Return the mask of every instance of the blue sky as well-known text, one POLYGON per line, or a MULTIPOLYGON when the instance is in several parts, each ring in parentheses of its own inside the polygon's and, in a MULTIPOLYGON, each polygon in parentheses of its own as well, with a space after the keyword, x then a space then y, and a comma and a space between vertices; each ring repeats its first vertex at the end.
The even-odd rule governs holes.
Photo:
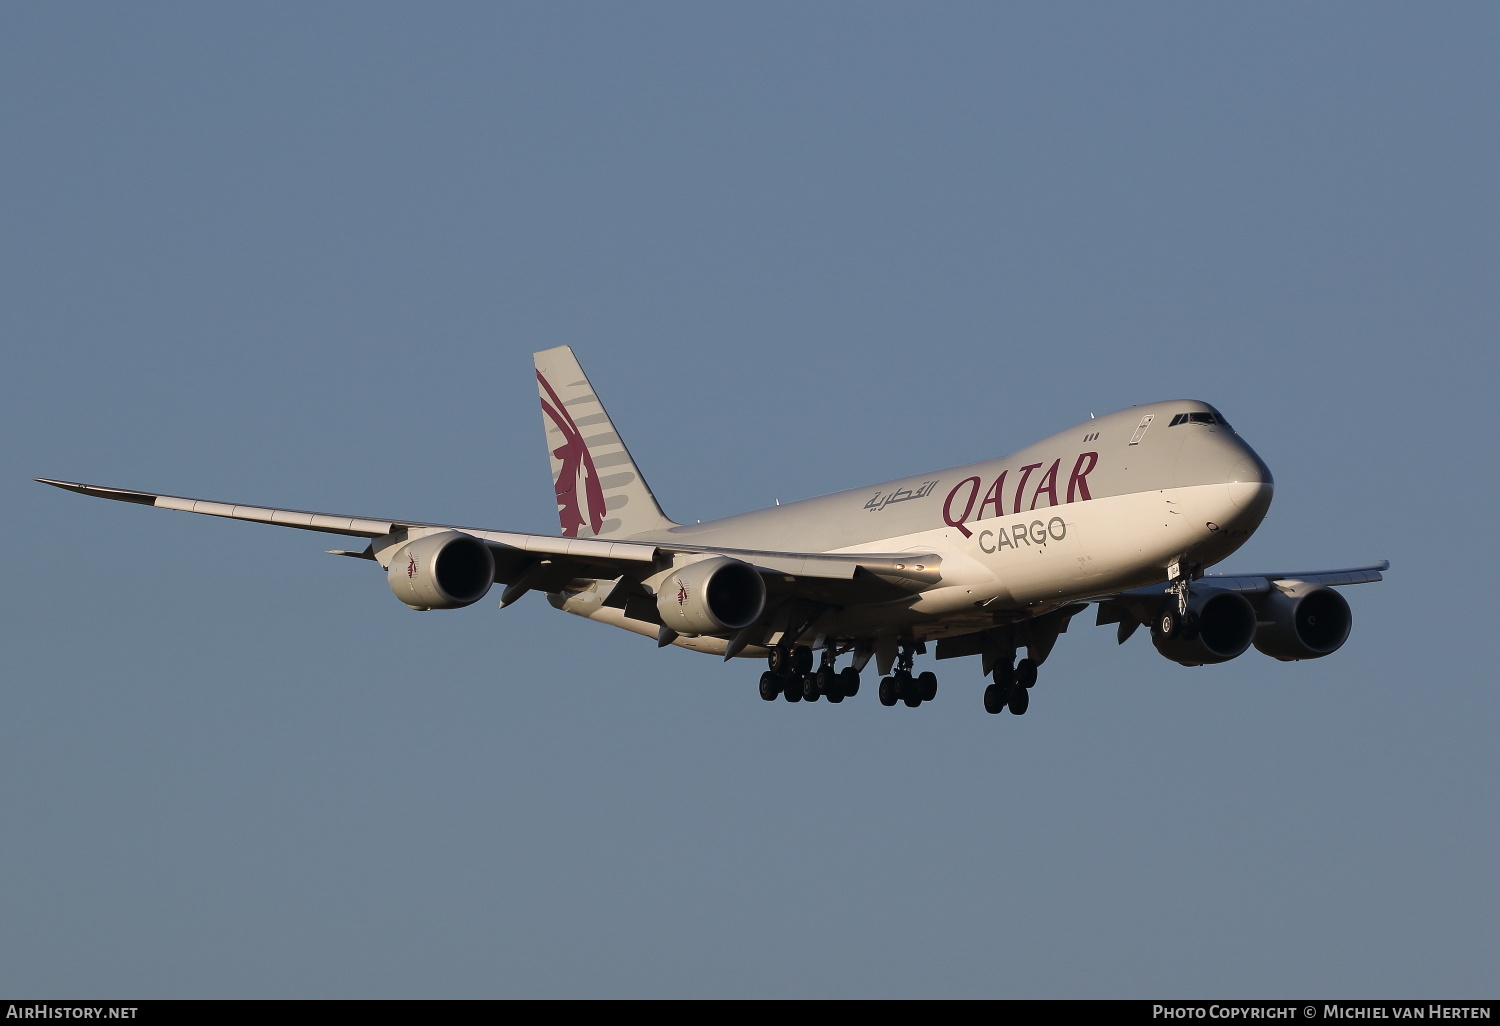
POLYGON ((1500 17, 1490 4, 863 5, 12 5, 0 12, 0 292, 6 372, 0 494, 10 531, 0 756, 0 993, 68 996, 1493 996, 1500 956, 1491 602, 1500 255, 1500 17), (1392 559, 1388 582, 1348 590, 1356 625, 1346 649, 1323 661, 1182 668, 1080 616, 1046 665, 1026 718, 982 714, 977 660, 940 663, 940 699, 919 709, 761 703, 751 662, 725 665, 557 613, 540 600, 414 616, 366 563, 322 556, 328 538, 82 499, 30 483, 38 475, 271 505, 546 531, 556 529, 529 353, 573 345, 670 516, 695 520, 1004 453, 1097 412, 1177 396, 1213 401, 1271 465, 1279 488, 1269 520, 1225 569, 1321 568, 1392 559))

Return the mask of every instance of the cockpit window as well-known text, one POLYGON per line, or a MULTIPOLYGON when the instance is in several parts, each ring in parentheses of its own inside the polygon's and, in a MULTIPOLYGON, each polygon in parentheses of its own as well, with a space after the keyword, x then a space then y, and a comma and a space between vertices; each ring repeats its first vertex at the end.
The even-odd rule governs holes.
POLYGON ((1169 423, 1169 427, 1174 427, 1184 423, 1215 424, 1228 428, 1228 423, 1220 414, 1208 412, 1177 413, 1169 423))

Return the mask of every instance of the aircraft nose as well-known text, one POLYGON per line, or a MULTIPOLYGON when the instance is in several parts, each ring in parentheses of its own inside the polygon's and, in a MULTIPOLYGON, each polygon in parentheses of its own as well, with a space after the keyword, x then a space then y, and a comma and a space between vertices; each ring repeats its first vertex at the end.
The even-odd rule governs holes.
POLYGON ((1248 456, 1235 463, 1227 476, 1226 483, 1229 498, 1237 508, 1245 509, 1268 500, 1273 489, 1273 483, 1269 471, 1258 458, 1248 456))

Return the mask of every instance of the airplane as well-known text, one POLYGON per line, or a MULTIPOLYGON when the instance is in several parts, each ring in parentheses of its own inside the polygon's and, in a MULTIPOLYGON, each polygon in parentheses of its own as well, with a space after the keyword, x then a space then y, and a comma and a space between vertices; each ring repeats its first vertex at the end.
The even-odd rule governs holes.
POLYGON ((1269 510, 1274 482, 1267 466, 1212 405, 1191 399, 1150 403, 1091 419, 999 459, 938 470, 705 522, 679 525, 665 516, 570 347, 561 346, 533 354, 561 534, 529 534, 425 522, 283 510, 40 478, 40 482, 100 498, 367 539, 363 550, 328 550, 379 564, 396 598, 415 610, 458 609, 478 603, 499 583, 501 609, 537 590, 557 609, 711 656, 765 659, 758 689, 761 699, 838 703, 859 693, 861 672, 875 660, 882 705, 918 707, 938 694, 934 671, 915 672, 915 657, 980 657, 985 712, 1025 714, 1040 668, 1075 615, 1094 605, 1097 625, 1116 625, 1119 645, 1144 624, 1159 654, 1186 667, 1226 662, 1253 648, 1280 661, 1322 658, 1340 649, 1350 634, 1353 614, 1335 587, 1380 581, 1389 563, 1311 572, 1205 574, 1247 542, 1269 510))

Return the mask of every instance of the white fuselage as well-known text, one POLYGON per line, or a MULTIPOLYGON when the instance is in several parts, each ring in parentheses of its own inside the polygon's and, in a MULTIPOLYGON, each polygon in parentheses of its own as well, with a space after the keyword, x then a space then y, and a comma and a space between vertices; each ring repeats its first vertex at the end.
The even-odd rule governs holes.
MULTIPOLYGON (((913 553, 939 556, 942 579, 922 592, 889 601, 829 609, 817 622, 817 632, 851 638, 898 629, 917 642, 964 633, 1037 614, 1074 600, 1164 581, 1170 564, 1212 566, 1247 541, 1269 508, 1273 488, 1267 467, 1210 406, 1193 400, 1138 406, 1086 422, 1005 457, 639 537, 735 548, 844 553, 913 553)), ((645 634, 657 634, 658 626, 626 618, 621 610, 600 605, 608 585, 572 595, 561 605, 564 609, 645 634)), ((722 638, 680 638, 676 643, 698 651, 723 653, 722 638)))

